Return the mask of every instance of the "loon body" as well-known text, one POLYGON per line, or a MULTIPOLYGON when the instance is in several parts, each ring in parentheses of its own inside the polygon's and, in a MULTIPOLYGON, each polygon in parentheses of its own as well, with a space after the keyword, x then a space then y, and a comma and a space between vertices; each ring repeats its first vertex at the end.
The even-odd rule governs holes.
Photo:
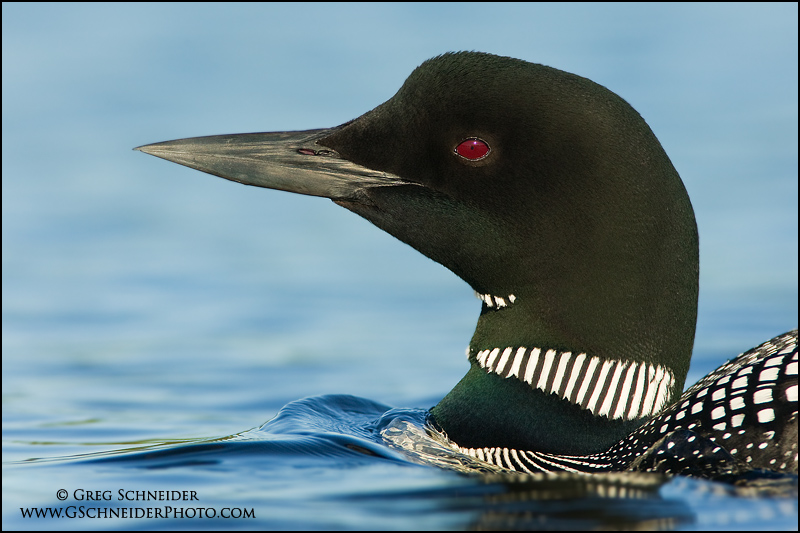
POLYGON ((727 363, 681 395, 689 365, 696 327, 699 267, 697 230, 692 206, 680 177, 646 122, 621 97, 587 79, 538 64, 473 51, 433 57, 415 70, 393 98, 356 119, 331 129, 200 137, 141 146, 138 150, 240 183, 330 198, 450 269, 468 283, 484 303, 467 354, 471 369, 449 394, 431 410, 432 422, 458 451, 510 470, 592 472, 633 469, 704 475, 752 467, 797 473, 797 330, 781 335, 727 363))

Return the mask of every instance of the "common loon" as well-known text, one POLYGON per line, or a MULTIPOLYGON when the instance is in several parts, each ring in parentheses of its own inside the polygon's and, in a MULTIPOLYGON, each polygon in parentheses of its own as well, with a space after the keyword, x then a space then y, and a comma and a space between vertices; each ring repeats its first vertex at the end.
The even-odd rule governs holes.
POLYGON ((705 476, 757 468, 797 474, 797 330, 781 335, 723 365, 681 395, 690 361, 696 327, 699 267, 697 230, 693 209, 681 179, 644 119, 618 95, 586 78, 522 60, 474 52, 456 52, 434 57, 416 68, 393 98, 358 118, 331 129, 196 137, 141 146, 137 150, 239 183, 329 198, 437 261, 465 280, 484 303, 468 350, 469 372, 430 412, 432 423, 459 452, 508 470, 596 472, 630 469, 705 476))

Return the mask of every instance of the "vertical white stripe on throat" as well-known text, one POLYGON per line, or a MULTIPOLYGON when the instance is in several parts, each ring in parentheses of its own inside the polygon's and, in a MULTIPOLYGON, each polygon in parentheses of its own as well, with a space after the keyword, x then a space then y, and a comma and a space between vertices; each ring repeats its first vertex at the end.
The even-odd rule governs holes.
MULTIPOLYGON (((609 360, 588 356, 584 353, 561 352, 551 349, 512 347, 481 350, 474 355, 474 361, 485 371, 507 378, 515 378, 528 384, 533 388, 554 394, 592 412, 595 416, 605 416, 611 419, 630 420, 653 416, 668 404, 675 379, 668 367, 633 361, 609 360)), ((472 351, 468 348, 468 358, 473 361, 472 351)))

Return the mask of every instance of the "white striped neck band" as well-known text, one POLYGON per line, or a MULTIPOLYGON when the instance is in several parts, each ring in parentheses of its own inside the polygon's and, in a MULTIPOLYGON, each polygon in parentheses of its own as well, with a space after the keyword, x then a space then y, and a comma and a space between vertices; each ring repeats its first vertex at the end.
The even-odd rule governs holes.
POLYGON ((508 347, 481 350, 473 355, 473 349, 468 349, 468 359, 475 362, 488 373, 495 373, 502 377, 519 379, 534 388, 554 394, 592 412, 595 416, 605 416, 611 419, 633 420, 653 416, 669 403, 675 381, 672 371, 667 367, 643 362, 616 360, 607 360, 581 353, 563 352, 538 348, 508 347))
POLYGON ((475 291, 475 296, 486 304, 490 308, 501 309, 509 307, 517 301, 517 298, 513 293, 505 296, 499 296, 488 294, 482 294, 475 291))

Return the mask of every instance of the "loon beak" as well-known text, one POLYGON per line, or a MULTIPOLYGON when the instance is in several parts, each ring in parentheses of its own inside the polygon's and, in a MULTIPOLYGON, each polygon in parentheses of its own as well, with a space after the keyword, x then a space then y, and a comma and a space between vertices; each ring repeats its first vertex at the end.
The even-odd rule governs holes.
POLYGON ((366 188, 407 184, 402 179, 389 173, 373 170, 342 158, 339 153, 318 142, 341 128, 335 128, 300 131, 240 134, 197 137, 163 142, 137 147, 136 150, 204 172, 243 184, 339 200, 353 200, 359 190, 366 188))

